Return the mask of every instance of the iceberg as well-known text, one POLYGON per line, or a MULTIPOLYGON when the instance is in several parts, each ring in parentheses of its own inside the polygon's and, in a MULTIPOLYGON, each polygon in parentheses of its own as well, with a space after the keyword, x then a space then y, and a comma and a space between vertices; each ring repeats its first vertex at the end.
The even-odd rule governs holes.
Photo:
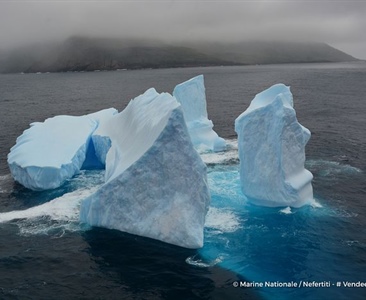
POLYGON ((107 122, 99 128, 95 135, 107 137, 111 140, 110 148, 106 155, 106 168, 105 183, 99 190, 82 201, 80 209, 80 221, 95 226, 120 230, 128 233, 147 237, 187 248, 199 248, 203 246, 203 228, 210 201, 210 196, 207 183, 206 166, 193 146, 185 123, 181 106, 169 93, 157 93, 155 89, 151 88, 138 97, 132 100, 122 112, 114 116, 107 122))
POLYGON ((47 119, 43 122, 37 122, 30 124, 30 128, 26 130, 17 139, 16 144, 12 147, 8 156, 8 164, 12 175, 15 180, 27 188, 38 191, 56 188, 60 186, 68 179, 74 176, 83 167, 89 168, 96 163, 92 152, 93 145, 90 144, 90 136, 97 127, 99 122, 104 119, 109 117, 117 112, 114 108, 100 111, 89 115, 81 116, 71 116, 63 115, 47 119))
POLYGON ((313 202, 313 192, 311 182, 313 175, 304 168, 305 158, 305 146, 310 138, 311 134, 309 130, 298 123, 293 105, 293 98, 289 87, 282 84, 277 84, 256 95, 248 109, 241 114, 235 121, 235 130, 238 135, 238 144, 240 164, 240 175, 242 191, 249 201, 257 205, 270 206, 299 207, 313 202))
POLYGON ((215 152, 224 151, 226 148, 226 144, 225 140, 218 136, 216 132, 213 129, 213 125, 212 121, 208 119, 204 81, 203 75, 200 75, 178 85, 174 88, 173 95, 182 106, 185 121, 187 125, 189 134, 193 144, 196 148, 202 151, 210 150, 215 152))

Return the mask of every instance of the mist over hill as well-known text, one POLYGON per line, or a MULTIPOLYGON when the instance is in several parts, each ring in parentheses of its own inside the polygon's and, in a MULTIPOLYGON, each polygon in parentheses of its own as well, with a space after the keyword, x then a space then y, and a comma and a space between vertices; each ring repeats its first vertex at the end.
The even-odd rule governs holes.
POLYGON ((269 41, 248 41, 250 42, 245 42, 229 44, 209 43, 204 43, 196 45, 197 50, 220 59, 225 59, 229 58, 237 63, 244 64, 270 64, 293 63, 335 62, 353 61, 357 59, 347 54, 324 43, 299 42, 269 41))
POLYGON ((186 67, 199 66, 234 65, 266 64, 293 63, 332 62, 355 61, 355 58, 324 43, 311 43, 251 41, 236 43, 201 42, 178 44, 168 44, 157 41, 146 40, 93 38, 76 36, 61 42, 30 45, 8 51, 0 51, 0 73, 18 73, 84 71, 128 69, 186 67))

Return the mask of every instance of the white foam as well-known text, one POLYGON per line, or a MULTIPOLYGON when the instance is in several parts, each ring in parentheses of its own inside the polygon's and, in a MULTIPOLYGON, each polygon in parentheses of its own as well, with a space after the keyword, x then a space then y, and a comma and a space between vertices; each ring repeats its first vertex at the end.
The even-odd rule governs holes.
POLYGON ((310 205, 314 208, 322 208, 323 206, 315 199, 313 199, 313 201, 310 205))
MULTIPOLYGON (((311 199, 313 200, 308 204, 313 208, 320 208, 324 207, 315 199, 311 199)), ((279 212, 283 214, 291 214, 295 213, 291 210, 291 206, 290 208, 289 206, 285 208, 280 210, 279 212)))
POLYGON ((196 258, 196 255, 192 256, 191 256, 186 259, 185 262, 190 265, 201 268, 206 268, 211 267, 217 264, 222 262, 223 258, 223 256, 220 256, 213 260, 212 261, 206 262, 199 258, 196 258))
POLYGON ((240 221, 238 216, 237 216, 231 211, 225 209, 221 209, 213 207, 210 207, 208 212, 206 216, 205 227, 207 228, 214 229, 216 233, 229 233, 234 232, 238 229, 240 228, 240 221))
POLYGON ((55 221, 48 217, 43 216, 38 218, 28 219, 17 221, 16 225, 19 227, 19 236, 46 235, 50 236, 53 240, 55 238, 59 238, 63 237, 66 232, 73 232, 81 230, 80 224, 76 222, 55 221))
POLYGON ((202 159, 207 165, 220 164, 238 163, 238 152, 236 151, 224 151, 226 152, 210 153, 204 153, 200 155, 202 159))
POLYGON ((361 242, 357 240, 342 240, 342 243, 346 244, 346 245, 351 247, 354 246, 363 247, 363 248, 365 247, 365 243, 361 242))
POLYGON ((287 214, 292 214, 291 207, 287 206, 289 207, 283 208, 285 209, 280 210, 280 213, 287 214))
POLYGON ((83 199, 92 194, 98 189, 98 186, 88 189, 81 189, 64 195, 51 201, 38 206, 32 207, 25 210, 21 210, 2 213, 0 213, 0 223, 7 222, 18 219, 32 219, 47 216, 53 220, 62 221, 73 221, 78 222, 79 218, 79 214, 80 204, 83 199))

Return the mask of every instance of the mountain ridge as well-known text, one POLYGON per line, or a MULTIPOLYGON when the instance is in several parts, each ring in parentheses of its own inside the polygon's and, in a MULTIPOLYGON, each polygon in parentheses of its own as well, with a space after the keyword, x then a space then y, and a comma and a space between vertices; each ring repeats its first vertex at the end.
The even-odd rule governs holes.
POLYGON ((101 38, 94 38, 78 36, 73 36, 62 42, 28 46, 10 51, 0 52, 0 73, 21 73, 83 71, 130 69, 187 67, 204 66, 265 64, 325 62, 333 62, 356 61, 357 59, 324 43, 307 43, 272 41, 250 41, 235 43, 203 42, 174 44, 169 44, 158 41, 148 40, 101 38))

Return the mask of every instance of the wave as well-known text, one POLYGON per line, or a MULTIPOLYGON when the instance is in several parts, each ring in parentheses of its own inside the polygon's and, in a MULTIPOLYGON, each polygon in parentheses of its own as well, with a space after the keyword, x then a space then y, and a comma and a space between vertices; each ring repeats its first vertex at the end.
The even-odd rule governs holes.
POLYGON ((0 213, 0 223, 7 222, 18 219, 27 219, 40 217, 45 216, 49 216, 51 219, 61 221, 73 221, 78 220, 79 216, 79 207, 82 200, 96 191, 97 187, 89 189, 83 189, 68 193, 51 201, 41 205, 32 207, 25 210, 12 211, 3 213, 0 213))
POLYGON ((321 159, 312 159, 306 161, 305 165, 311 172, 316 174, 317 176, 324 177, 335 177, 336 175, 343 174, 347 175, 358 174, 362 173, 362 170, 356 167, 346 164, 334 161, 330 161, 321 159))
POLYGON ((197 267, 202 268, 206 268, 215 266, 217 264, 222 262, 223 260, 223 256, 219 256, 215 259, 214 260, 206 261, 196 255, 194 255, 189 257, 184 261, 188 264, 197 267))
POLYGON ((63 235, 66 230, 71 231, 80 230, 79 217, 80 207, 81 201, 90 195, 96 192, 99 186, 91 188, 81 189, 65 194, 46 203, 23 210, 12 211, 3 213, 0 213, 0 223, 15 221, 20 230, 20 235, 49 234, 63 235))
POLYGON ((0 194, 4 193, 8 193, 10 192, 10 188, 12 185, 13 180, 11 174, 9 173, 10 174, 2 175, 0 177, 0 194))
POLYGON ((12 178, 11 174, 10 173, 5 175, 0 175, 0 182, 5 181, 6 181, 12 178))

